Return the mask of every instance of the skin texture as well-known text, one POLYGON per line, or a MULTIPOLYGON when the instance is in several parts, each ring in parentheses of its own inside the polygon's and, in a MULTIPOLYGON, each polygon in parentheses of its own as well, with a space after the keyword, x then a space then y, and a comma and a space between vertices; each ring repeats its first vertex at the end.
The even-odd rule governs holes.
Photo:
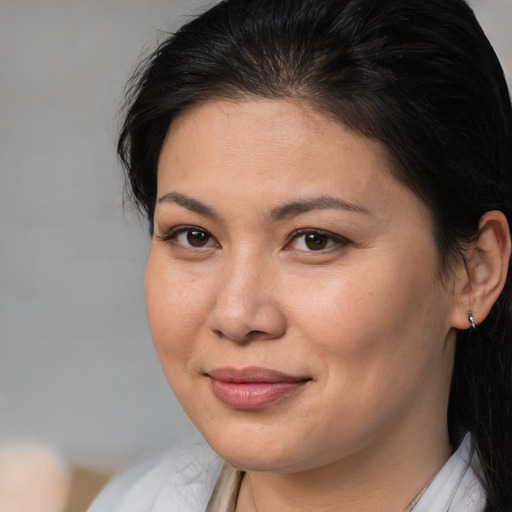
POLYGON ((209 443, 227 462, 246 471, 237 510, 291 510, 402 510, 452 453, 447 434, 446 413, 455 343, 455 328, 468 320, 457 290, 467 288, 463 264, 453 264, 454 285, 441 277, 428 209, 414 194, 391 177, 381 145, 354 133, 304 104, 294 101, 249 99, 241 102, 210 101, 193 109, 171 125, 160 154, 155 229, 147 264, 146 293, 149 326, 165 375, 182 406, 209 443), (211 371, 227 367, 241 369, 258 366, 308 380, 298 390, 258 409, 233 408, 220 401, 212 391, 211 371))

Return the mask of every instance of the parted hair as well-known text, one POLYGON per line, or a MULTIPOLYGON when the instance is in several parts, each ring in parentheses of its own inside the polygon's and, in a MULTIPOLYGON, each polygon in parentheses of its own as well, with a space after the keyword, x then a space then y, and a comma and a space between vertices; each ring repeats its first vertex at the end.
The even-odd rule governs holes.
MULTIPOLYGON (((118 153, 126 172, 129 196, 147 217, 152 232, 156 197, 158 157, 169 125, 189 109, 211 99, 237 100, 249 97, 290 98, 304 101, 360 134, 383 143, 394 176, 413 191, 431 210, 441 272, 448 274, 450 257, 461 256, 477 232, 479 220, 486 211, 501 210, 512 226, 512 111, 509 92, 499 61, 469 6, 462 0, 227 0, 220 2, 164 39, 153 53, 143 61, 129 83, 123 122, 118 143, 118 153)), ((459 331, 448 412, 448 426, 452 445, 457 446, 466 432, 470 430, 482 464, 481 479, 487 494, 487 512, 510 512, 512 508, 512 276, 510 271, 503 292, 487 317, 473 332, 459 331)))

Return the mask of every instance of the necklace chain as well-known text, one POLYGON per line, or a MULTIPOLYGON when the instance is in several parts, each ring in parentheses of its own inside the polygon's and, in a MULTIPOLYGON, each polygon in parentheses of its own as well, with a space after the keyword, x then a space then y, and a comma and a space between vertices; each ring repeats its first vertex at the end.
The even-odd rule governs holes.
POLYGON ((257 508, 253 491, 252 483, 249 472, 247 474, 250 490, 251 496, 255 512, 258 512, 258 508, 257 508))

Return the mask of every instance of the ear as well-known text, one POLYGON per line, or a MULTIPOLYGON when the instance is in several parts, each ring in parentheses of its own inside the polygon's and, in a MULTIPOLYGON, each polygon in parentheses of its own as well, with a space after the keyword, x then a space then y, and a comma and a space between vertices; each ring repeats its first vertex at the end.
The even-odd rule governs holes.
POLYGON ((467 249, 465 253, 464 264, 455 272, 456 286, 456 299, 457 307, 453 310, 451 319, 453 327, 463 330, 468 329, 471 325, 468 315, 471 313, 476 323, 481 323, 486 317, 502 291, 505 283, 509 266, 511 250, 511 239, 508 223, 505 216, 500 211, 490 211, 481 216, 477 235, 474 241, 467 249))

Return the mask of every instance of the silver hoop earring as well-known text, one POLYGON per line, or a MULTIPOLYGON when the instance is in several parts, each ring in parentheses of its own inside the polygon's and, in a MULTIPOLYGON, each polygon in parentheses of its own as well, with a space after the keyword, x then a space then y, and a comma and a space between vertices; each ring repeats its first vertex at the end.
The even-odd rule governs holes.
POLYGON ((468 318, 470 323, 470 329, 471 331, 475 331, 476 329, 476 325, 474 317, 472 312, 469 312, 468 318))

